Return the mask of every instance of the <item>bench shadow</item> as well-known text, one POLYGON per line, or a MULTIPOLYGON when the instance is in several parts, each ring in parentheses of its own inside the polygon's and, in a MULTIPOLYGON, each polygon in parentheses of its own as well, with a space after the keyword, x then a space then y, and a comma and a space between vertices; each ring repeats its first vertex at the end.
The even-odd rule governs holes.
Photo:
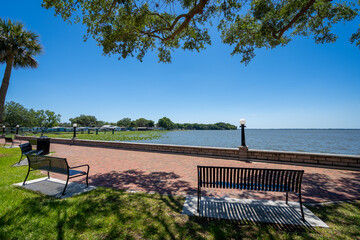
POLYGON ((255 204, 234 203, 214 201, 201 201, 200 206, 200 216, 203 217, 218 219, 227 219, 244 224, 253 224, 251 225, 262 223, 269 224, 277 226, 281 226, 282 229, 295 230, 309 230, 313 231, 315 229, 307 222, 302 222, 301 215, 298 211, 291 207, 277 206, 271 206, 260 204, 253 205, 255 204))

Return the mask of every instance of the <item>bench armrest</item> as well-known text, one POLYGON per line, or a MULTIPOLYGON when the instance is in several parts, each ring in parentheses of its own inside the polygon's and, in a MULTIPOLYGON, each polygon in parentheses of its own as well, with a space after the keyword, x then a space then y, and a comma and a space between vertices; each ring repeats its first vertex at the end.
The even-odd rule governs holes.
POLYGON ((72 167, 70 167, 70 169, 82 167, 87 166, 89 169, 89 165, 87 164, 83 164, 85 165, 80 165, 72 167))
POLYGON ((68 168, 71 169, 82 167, 87 167, 87 175, 89 172, 89 168, 90 168, 88 164, 85 164, 76 166, 68 168))
POLYGON ((35 154, 38 155, 43 153, 43 150, 32 150, 30 151, 22 153, 25 155, 35 154))
POLYGON ((68 168, 71 169, 82 167, 88 167, 88 171, 87 169, 86 174, 88 177, 89 175, 90 166, 88 164, 85 164, 81 165, 68 168))
POLYGON ((43 152, 43 150, 34 150, 36 153, 36 155, 42 154, 43 152))

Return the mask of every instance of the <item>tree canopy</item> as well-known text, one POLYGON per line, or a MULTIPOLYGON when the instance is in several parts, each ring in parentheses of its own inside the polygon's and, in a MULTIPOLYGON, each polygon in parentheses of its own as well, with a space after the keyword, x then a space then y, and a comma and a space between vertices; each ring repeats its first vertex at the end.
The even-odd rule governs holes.
POLYGON ((117 126, 124 127, 129 128, 127 127, 131 127, 131 118, 124 118, 122 119, 117 122, 117 126))
POLYGON ((160 119, 159 119, 157 124, 159 128, 160 127, 168 130, 174 129, 176 128, 176 124, 172 122, 169 118, 165 117, 164 117, 160 119))
POLYGON ((79 127, 83 126, 84 127, 91 126, 93 127, 98 125, 98 122, 96 117, 91 115, 87 115, 81 114, 81 115, 77 117, 71 118, 69 120, 71 123, 71 125, 75 123, 78 124, 79 127))
MULTIPOLYGON (((60 15, 64 20, 73 23, 80 22, 87 27, 87 34, 84 38, 93 37, 102 46, 104 54, 116 54, 121 59, 136 56, 141 62, 147 51, 156 51, 160 62, 171 62, 171 52, 179 48, 199 51, 205 49, 211 42, 209 31, 210 26, 215 25, 221 34, 223 43, 231 45, 233 49, 231 54, 241 54, 241 62, 247 64, 255 55, 255 48, 273 48, 286 45, 296 36, 313 37, 316 43, 327 43, 336 41, 337 37, 332 31, 332 26, 337 23, 351 21, 359 15, 359 9, 360 1, 304 0, 170 0, 163 1, 127 0, 43 0, 43 6, 48 9, 53 7, 56 15, 60 15)), ((351 42, 360 47, 360 29, 349 37, 351 42)))
POLYGON ((144 118, 138 118, 140 119, 136 119, 134 122, 133 126, 140 127, 154 127, 154 125, 155 125, 153 120, 149 120, 144 118))
POLYGON ((14 127, 19 124, 22 127, 37 127, 50 128, 56 126, 60 123, 60 119, 61 115, 49 110, 39 110, 29 109, 29 110, 22 105, 16 102, 10 101, 5 104, 4 117, 4 122, 7 126, 14 127))

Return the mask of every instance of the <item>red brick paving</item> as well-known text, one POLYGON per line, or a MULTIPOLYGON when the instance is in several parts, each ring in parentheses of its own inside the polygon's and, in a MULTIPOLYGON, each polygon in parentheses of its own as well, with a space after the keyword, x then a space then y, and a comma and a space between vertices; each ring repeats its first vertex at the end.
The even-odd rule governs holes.
MULTIPOLYGON (((55 151, 54 156, 67 158, 70 166, 85 164, 90 164, 89 183, 93 185, 111 187, 119 189, 150 192, 157 192, 162 194, 185 195, 195 195, 197 192, 197 184, 196 165, 203 165, 237 167, 275 168, 284 169, 303 169, 304 171, 302 190, 304 202, 321 202, 351 200, 360 199, 360 171, 341 170, 315 167, 289 165, 258 162, 250 162, 194 156, 115 149, 96 147, 72 146, 60 144, 51 144, 51 151, 55 151)), ((208 196, 213 196, 276 200, 285 200, 285 194, 281 193, 249 191, 212 189, 204 189, 204 194, 208 196)), ((298 197, 290 195, 290 200, 297 201, 298 197)))

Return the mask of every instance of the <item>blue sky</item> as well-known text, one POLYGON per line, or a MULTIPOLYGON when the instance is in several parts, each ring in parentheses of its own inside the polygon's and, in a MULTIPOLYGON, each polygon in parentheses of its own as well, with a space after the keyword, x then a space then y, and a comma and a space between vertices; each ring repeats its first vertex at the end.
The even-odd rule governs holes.
MULTIPOLYGON (((360 128, 360 50, 355 46, 350 44, 348 40, 358 27, 359 19, 351 23, 337 25, 333 31, 339 35, 338 41, 333 44, 316 45, 312 39, 297 38, 288 45, 272 50, 257 50, 255 58, 247 67, 240 63, 240 56, 230 56, 231 47, 221 43, 219 35, 216 31, 212 39, 212 45, 200 53, 177 50, 173 55, 173 62, 169 64, 159 63, 155 53, 147 55, 142 63, 135 59, 118 60, 116 56, 102 56, 102 49, 91 39, 84 43, 83 36, 87 30, 81 25, 69 25, 59 17, 55 17, 52 10, 47 10, 41 7, 41 1, 12 0, 1 2, 0 17, 22 21, 27 29, 38 33, 45 52, 38 57, 39 69, 18 69, 13 71, 6 100, 18 102, 28 108, 52 110, 62 115, 62 122, 81 114, 94 115, 100 120, 115 122, 125 117, 136 119, 142 117, 156 121, 165 115, 177 123, 191 122, 212 123, 223 121, 238 125, 239 118, 246 118, 248 128, 360 128)), ((5 65, 0 65, 0 75, 4 73, 5 65)))

